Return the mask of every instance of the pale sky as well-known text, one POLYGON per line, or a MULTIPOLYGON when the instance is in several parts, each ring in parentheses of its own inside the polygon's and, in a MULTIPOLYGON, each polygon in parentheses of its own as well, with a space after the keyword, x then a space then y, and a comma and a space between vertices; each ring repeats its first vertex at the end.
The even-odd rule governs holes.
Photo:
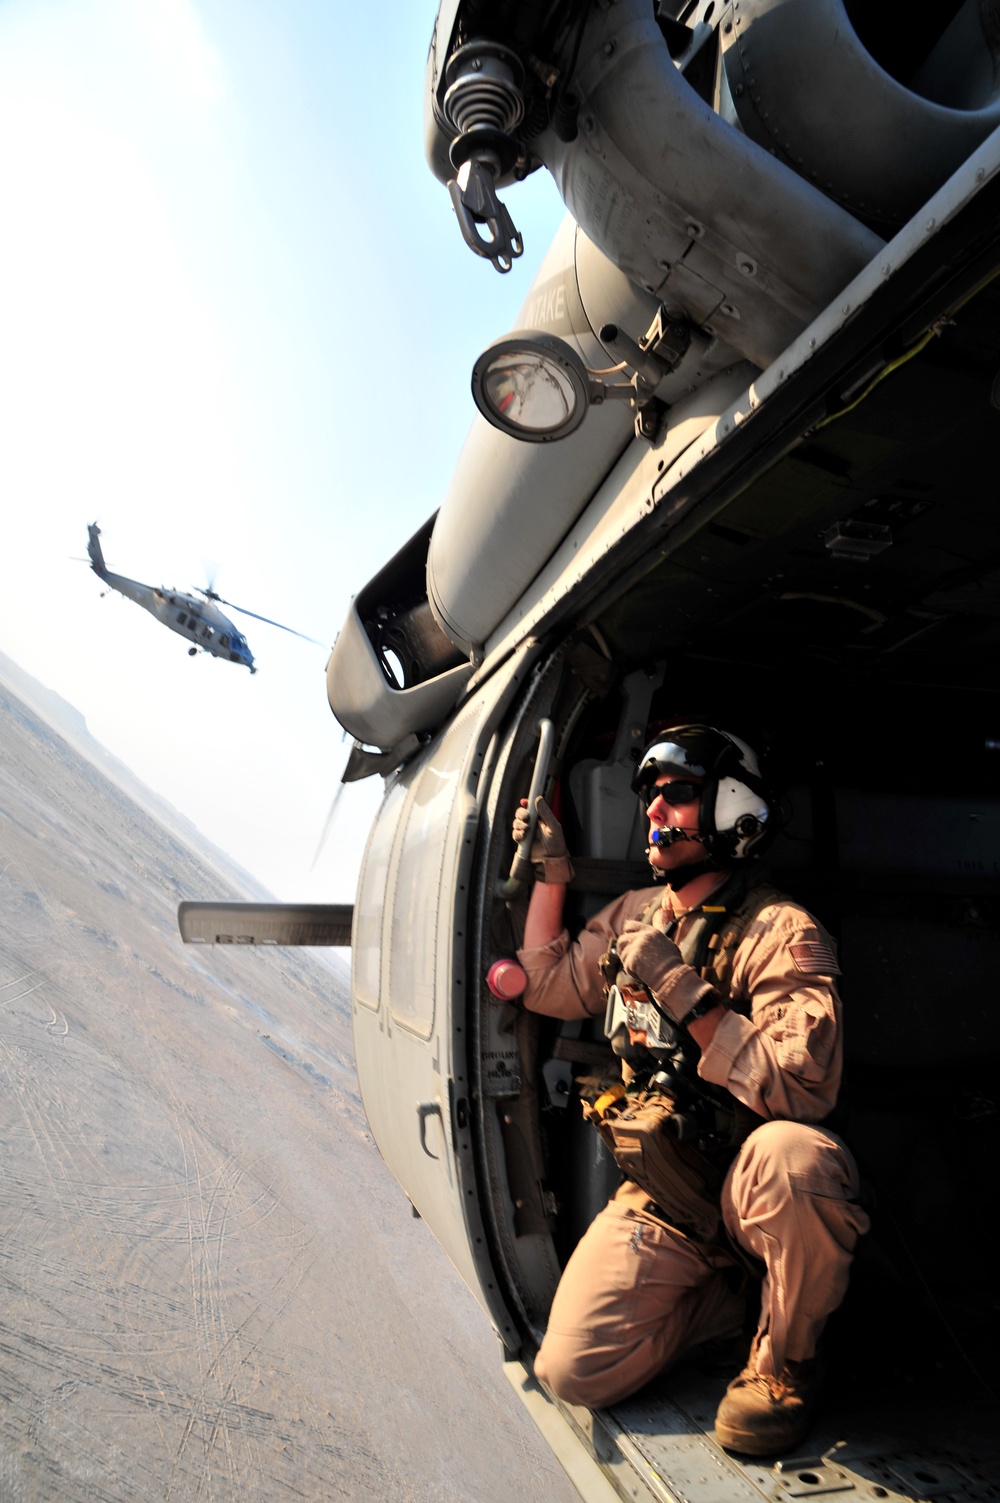
POLYGON ((381 780, 347 788, 320 863, 312 860, 348 750, 324 697, 326 651, 235 613, 257 659, 258 674, 204 655, 189 659, 184 640, 102 585, 84 564, 87 522, 98 520, 110 570, 187 591, 213 577, 222 596, 332 644, 352 597, 440 503, 473 410, 468 377, 480 349, 510 328, 564 210, 545 173, 505 195, 527 249, 506 277, 464 248, 446 194, 423 162, 421 95, 434 4, 401 0, 380 9, 329 0, 0 0, 0 506, 6 547, 0 597, 0 648, 82 711, 91 733, 282 899, 350 900, 381 780))

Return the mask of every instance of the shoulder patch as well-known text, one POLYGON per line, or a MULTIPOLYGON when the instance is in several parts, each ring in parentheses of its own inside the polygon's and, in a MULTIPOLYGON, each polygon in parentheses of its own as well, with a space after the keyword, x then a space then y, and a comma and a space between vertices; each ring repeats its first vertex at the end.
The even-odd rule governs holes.
POLYGON ((806 974, 840 975, 840 968, 831 945, 821 938, 808 941, 798 941, 789 945, 788 949, 797 968, 806 974))

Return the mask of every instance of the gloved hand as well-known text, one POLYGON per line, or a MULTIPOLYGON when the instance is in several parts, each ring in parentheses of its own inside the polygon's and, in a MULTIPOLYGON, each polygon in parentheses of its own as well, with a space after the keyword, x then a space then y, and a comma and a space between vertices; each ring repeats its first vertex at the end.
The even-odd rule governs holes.
POLYGON ((617 953, 627 973, 647 985, 657 1003, 675 1022, 680 1022, 704 999, 713 993, 713 987, 684 962, 676 943, 661 931, 636 920, 627 920, 616 941, 617 953))
POLYGON ((627 973, 643 983, 655 994, 661 990, 669 991, 668 978, 683 962, 677 945, 666 934, 648 924, 628 919, 616 942, 618 955, 627 973))
MULTIPOLYGON (((543 797, 538 796, 536 800, 537 821, 529 857, 536 881, 568 884, 574 873, 562 827, 543 797)), ((515 812, 512 829, 512 837, 518 848, 527 835, 529 823, 527 799, 523 799, 515 812)))

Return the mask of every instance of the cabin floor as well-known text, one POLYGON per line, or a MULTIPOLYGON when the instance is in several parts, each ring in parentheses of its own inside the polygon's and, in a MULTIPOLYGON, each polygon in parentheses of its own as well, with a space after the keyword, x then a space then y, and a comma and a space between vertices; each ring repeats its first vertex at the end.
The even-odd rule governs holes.
MULTIPOLYGON (((718 1447, 713 1438, 714 1416, 727 1384, 742 1369, 755 1325, 756 1303, 751 1289, 742 1340, 708 1343, 606 1416, 614 1431, 624 1435, 624 1451, 633 1451, 654 1497, 691 1503, 752 1503, 761 1496, 775 1500, 846 1491, 859 1500, 906 1500, 910 1503, 983 1503, 1000 1498, 1000 1388, 994 1355, 1000 1347, 994 1285, 987 1267, 988 1231, 984 1222, 967 1237, 964 1260, 955 1262, 954 1223, 945 1239, 952 1261, 924 1257, 916 1213, 908 1217, 907 1184, 898 1177, 866 1185, 873 1229, 858 1245, 848 1297, 828 1325, 821 1350, 827 1374, 818 1418, 794 1456, 765 1460, 736 1457, 718 1447)), ((866 1165, 862 1146, 874 1134, 891 1143, 895 1136, 883 1115, 868 1123, 862 1113, 849 1137, 866 1165)), ((572 1107, 552 1126, 562 1128, 561 1148, 568 1150, 578 1134, 572 1107)), ((978 1146, 987 1149, 996 1118, 985 1118, 978 1146)), ((928 1178, 928 1201, 941 1196, 941 1187, 928 1178)), ((567 1222, 567 1242, 575 1240, 576 1230, 567 1222)), ((579 1220, 591 1213, 578 1204, 579 1220)))
POLYGON ((690 1503, 759 1503, 760 1496, 776 1500, 849 1492, 855 1500, 906 1500, 910 1503, 984 1503, 1000 1496, 1000 1448, 996 1434, 996 1403, 969 1383, 960 1360, 943 1349, 908 1353, 888 1353, 859 1338, 848 1351, 838 1342, 828 1342, 828 1373, 824 1404, 797 1455, 776 1460, 738 1457, 720 1449, 712 1438, 714 1415, 728 1381, 741 1364, 739 1351, 700 1351, 611 1413, 669 1493, 690 1503))

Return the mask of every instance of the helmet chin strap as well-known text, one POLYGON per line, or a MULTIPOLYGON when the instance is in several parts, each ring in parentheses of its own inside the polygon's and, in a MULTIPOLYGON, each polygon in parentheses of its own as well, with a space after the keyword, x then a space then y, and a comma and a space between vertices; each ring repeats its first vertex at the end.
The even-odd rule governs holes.
POLYGON ((698 878, 708 873, 720 870, 717 864, 709 857, 703 861, 695 864, 680 867, 668 872, 661 872, 653 867, 654 880, 662 880, 664 885, 675 891, 679 891, 698 878))

